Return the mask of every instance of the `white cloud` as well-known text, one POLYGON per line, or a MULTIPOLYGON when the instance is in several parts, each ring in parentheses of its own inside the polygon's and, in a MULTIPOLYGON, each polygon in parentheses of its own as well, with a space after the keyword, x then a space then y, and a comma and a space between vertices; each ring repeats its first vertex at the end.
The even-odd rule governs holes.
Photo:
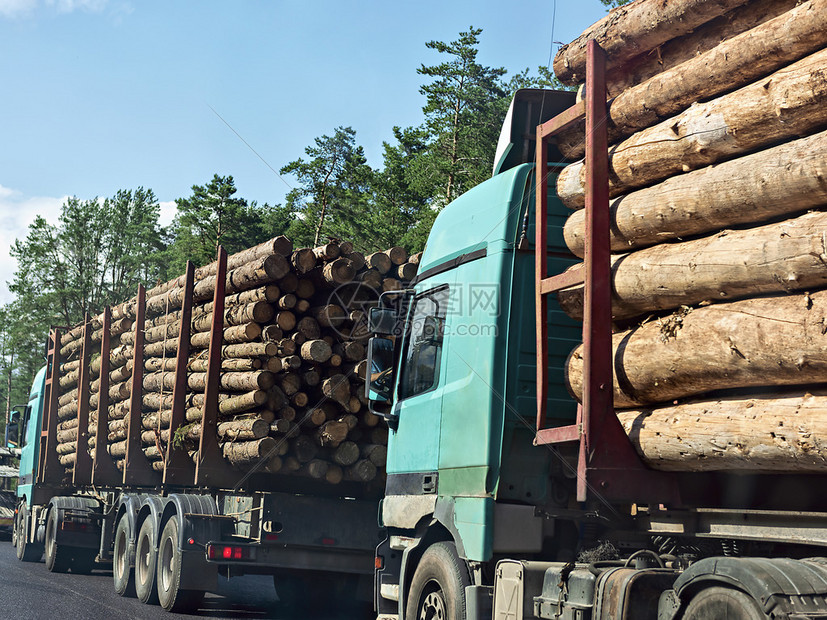
POLYGON ((174 201, 163 201, 158 203, 160 207, 159 224, 162 226, 168 226, 172 221, 177 212, 177 203, 174 201))
POLYGON ((118 1, 111 5, 109 0, 43 0, 0 0, 0 17, 15 18, 30 17, 42 5, 53 12, 60 14, 66 14, 78 11, 89 13, 101 13, 110 6, 113 18, 118 21, 132 12, 133 8, 128 2, 118 1))
POLYGON ((16 261, 10 256, 9 249, 16 239, 23 239, 27 235, 28 227, 34 220, 37 215, 41 215, 50 223, 56 224, 60 213, 60 208, 67 197, 25 197, 19 192, 0 185, 0 305, 10 302, 12 298, 7 286, 7 282, 11 281, 17 266, 16 261))
POLYGON ((38 3, 38 0, 0 0, 0 15, 7 17, 16 17, 25 16, 31 13, 36 7, 38 3))
POLYGON ((109 0, 46 0, 46 4, 51 7, 55 7, 59 13, 69 13, 77 10, 81 10, 87 12, 101 12, 106 6, 109 0))

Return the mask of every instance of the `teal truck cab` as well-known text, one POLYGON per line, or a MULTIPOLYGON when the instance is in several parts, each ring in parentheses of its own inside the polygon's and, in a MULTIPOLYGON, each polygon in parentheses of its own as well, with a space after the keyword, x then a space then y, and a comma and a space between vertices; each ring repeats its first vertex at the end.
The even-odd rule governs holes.
MULTIPOLYGON (((547 298, 545 351, 537 352, 535 254, 543 252, 548 274, 559 274, 577 260, 566 250, 561 231, 567 209, 548 191, 545 243, 535 248, 535 164, 535 128, 575 105, 573 93, 528 90, 517 92, 502 133, 493 177, 449 204, 435 219, 413 287, 399 295, 386 295, 371 315, 368 394, 375 410, 386 418, 391 429, 388 452, 388 478, 379 518, 389 534, 376 551, 375 600, 379 620, 548 618, 553 619, 826 618, 827 560, 788 560, 823 555, 827 537, 827 516, 819 499, 800 503, 803 511, 765 501, 773 492, 795 482, 791 476, 760 477, 690 474, 665 480, 629 458, 629 445, 609 445, 610 432, 589 444, 582 412, 564 385, 565 359, 583 337, 582 326, 560 311, 554 298, 547 298), (545 364, 545 407, 538 425, 538 364, 545 364), (738 487, 755 489, 734 501, 728 490, 738 487), (552 444, 542 439, 551 430, 561 440, 552 444)), ((541 167, 551 189, 561 156, 549 145, 541 167)))

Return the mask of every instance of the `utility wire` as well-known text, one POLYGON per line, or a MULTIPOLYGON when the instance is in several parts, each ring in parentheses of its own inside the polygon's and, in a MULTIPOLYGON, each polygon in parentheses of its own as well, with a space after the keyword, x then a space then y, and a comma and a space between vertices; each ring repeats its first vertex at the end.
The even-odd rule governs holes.
POLYGON ((217 117, 241 140, 264 164, 290 189, 294 188, 262 157, 239 133, 208 103, 206 104, 217 117))

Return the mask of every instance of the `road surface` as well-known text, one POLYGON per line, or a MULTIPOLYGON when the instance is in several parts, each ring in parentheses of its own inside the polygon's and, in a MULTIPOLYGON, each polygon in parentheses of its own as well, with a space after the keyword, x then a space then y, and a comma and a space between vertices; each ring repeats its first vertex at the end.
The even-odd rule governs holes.
POLYGON ((366 617, 352 612, 341 612, 337 615, 291 611, 278 602, 271 576, 249 575, 228 580, 219 577, 219 592, 207 594, 199 610, 192 615, 168 613, 158 606, 145 605, 136 599, 119 597, 113 590, 111 566, 100 566, 90 575, 58 574, 48 572, 44 563, 26 563, 18 561, 14 549, 8 539, 4 538, 0 540, 0 620, 20 620, 44 618, 65 618, 73 620, 108 620, 112 618, 141 620, 203 617, 208 618, 237 618, 291 620, 327 620, 366 617))

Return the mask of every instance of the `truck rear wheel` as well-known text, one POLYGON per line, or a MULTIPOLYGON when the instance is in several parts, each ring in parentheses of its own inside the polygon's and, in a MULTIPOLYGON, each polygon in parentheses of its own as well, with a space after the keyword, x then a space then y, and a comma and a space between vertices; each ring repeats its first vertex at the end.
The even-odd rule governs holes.
POLYGON ((454 543, 443 542, 432 545, 425 551, 414 574, 406 606, 405 617, 414 620, 463 620, 466 610, 465 587, 470 585, 470 579, 466 568, 458 556, 454 543))
POLYGON ((43 554, 43 550, 42 546, 36 543, 28 541, 26 528, 27 510, 25 504, 21 502, 18 511, 15 524, 15 529, 17 533, 17 544, 16 551, 18 559, 24 562, 38 562, 43 554))
POLYGON ((72 560, 71 548, 58 544, 57 539, 57 532, 60 526, 57 509, 52 508, 49 513, 47 520, 45 539, 45 560, 47 569, 51 572, 64 573, 68 571, 71 566, 72 560))
POLYGON ((722 618, 729 620, 766 620, 767 616, 762 612, 754 599, 742 591, 729 588, 716 586, 702 590, 691 599, 682 617, 683 620, 718 620, 722 618))
POLYGON ((134 551, 130 553, 131 530, 128 519, 125 515, 119 521, 115 533, 113 551, 113 583, 115 592, 120 596, 135 597, 134 564, 134 551))
POLYGON ((198 607, 204 596, 204 591, 196 590, 185 590, 180 588, 182 564, 182 551, 178 548, 179 526, 177 515, 172 515, 167 522, 162 532, 158 552, 156 581, 158 597, 161 606, 168 611, 180 612, 193 610, 198 607))
POLYGON ((156 586, 156 575, 157 551, 155 544, 157 537, 154 520, 150 516, 145 519, 140 528, 136 544, 135 565, 135 583, 136 595, 141 602, 149 604, 158 604, 158 597, 156 586))

